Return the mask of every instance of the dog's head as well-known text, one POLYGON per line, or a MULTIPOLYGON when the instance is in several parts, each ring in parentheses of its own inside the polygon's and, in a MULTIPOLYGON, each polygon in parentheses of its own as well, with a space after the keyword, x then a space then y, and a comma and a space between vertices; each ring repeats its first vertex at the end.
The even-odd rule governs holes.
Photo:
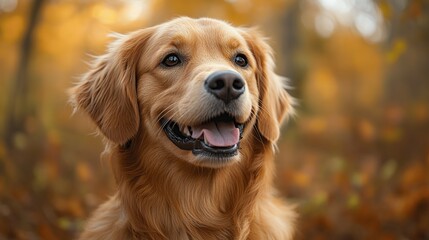
POLYGON ((140 131, 146 134, 178 158, 199 166, 220 167, 240 160, 240 142, 253 137, 260 138, 261 142, 275 143, 279 136, 279 126, 288 112, 291 113, 291 99, 287 93, 282 79, 273 72, 274 65, 270 48, 256 31, 250 29, 236 28, 222 21, 205 18, 201 19, 179 18, 154 27, 137 31, 121 37, 110 45, 108 53, 96 59, 91 69, 77 86, 72 89, 72 103, 89 114, 103 135, 112 142, 121 145, 133 140, 140 131))

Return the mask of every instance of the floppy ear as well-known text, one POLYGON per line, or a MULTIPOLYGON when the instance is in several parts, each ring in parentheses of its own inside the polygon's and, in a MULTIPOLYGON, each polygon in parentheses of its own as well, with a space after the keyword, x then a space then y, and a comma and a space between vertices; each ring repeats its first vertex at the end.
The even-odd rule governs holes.
POLYGON ((138 71, 138 65, 145 42, 150 36, 149 30, 141 30, 129 34, 121 36, 109 46, 108 52, 104 55, 97 57, 92 64, 90 69, 76 86, 71 89, 71 102, 75 109, 82 109, 88 113, 105 137, 118 144, 124 144, 135 135, 139 127, 139 113, 137 101, 136 82, 138 71))
POLYGON ((256 61, 256 75, 259 92, 259 111, 257 115, 257 127, 262 136, 273 143, 279 138, 280 132, 280 126, 287 115, 293 113, 293 100, 286 91, 286 78, 280 76, 274 73, 274 69, 275 65, 273 59, 272 50, 270 46, 265 42, 263 37, 254 29, 246 29, 244 35, 248 45, 252 52, 256 61))

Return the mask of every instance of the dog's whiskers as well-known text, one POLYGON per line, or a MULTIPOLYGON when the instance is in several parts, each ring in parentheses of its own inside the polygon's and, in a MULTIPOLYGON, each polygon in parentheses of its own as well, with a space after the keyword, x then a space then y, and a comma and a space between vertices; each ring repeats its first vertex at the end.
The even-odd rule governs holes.
MULTIPOLYGON (((158 115, 156 119, 160 120, 161 119, 166 118, 164 117, 174 110, 172 107, 168 107, 163 110, 158 115)), ((163 128, 164 129, 168 123, 168 121, 166 121, 161 124, 160 128, 158 128, 155 134, 157 136, 161 134, 163 128)), ((172 118, 177 114, 175 113, 173 113, 172 118)))

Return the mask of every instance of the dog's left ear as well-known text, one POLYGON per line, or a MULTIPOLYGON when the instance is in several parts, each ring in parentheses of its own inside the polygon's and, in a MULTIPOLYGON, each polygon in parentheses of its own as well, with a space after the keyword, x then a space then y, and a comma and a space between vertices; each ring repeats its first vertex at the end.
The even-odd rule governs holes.
POLYGON ((86 73, 78 84, 70 90, 71 99, 69 100, 76 109, 82 109, 89 114, 92 119, 97 125, 102 134, 110 140, 119 144, 124 144, 136 134, 138 130, 140 121, 139 112, 137 101, 137 92, 136 87, 138 75, 138 67, 145 43, 152 33, 149 29, 144 29, 120 37, 109 46, 109 51, 104 55, 97 57, 93 63, 89 72, 86 73))
POLYGON ((275 142, 278 140, 280 133, 280 126, 286 116, 293 113, 293 100, 286 91, 286 78, 280 76, 274 73, 274 68, 275 66, 271 47, 265 42, 263 37, 254 29, 243 29, 244 33, 243 34, 247 42, 248 46, 251 50, 256 61, 256 75, 259 92, 259 111, 257 115, 257 127, 262 136, 271 142, 275 142))

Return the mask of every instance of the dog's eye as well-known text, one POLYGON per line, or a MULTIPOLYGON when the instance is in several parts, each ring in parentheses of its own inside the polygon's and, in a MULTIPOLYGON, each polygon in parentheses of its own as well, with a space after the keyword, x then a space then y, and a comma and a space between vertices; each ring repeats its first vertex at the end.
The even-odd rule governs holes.
POLYGON ((163 59, 162 64, 167 67, 173 67, 181 63, 181 61, 178 55, 173 53, 171 54, 169 54, 163 59))
POLYGON ((235 64, 241 67, 247 67, 248 63, 247 57, 243 54, 237 54, 234 59, 235 64))

